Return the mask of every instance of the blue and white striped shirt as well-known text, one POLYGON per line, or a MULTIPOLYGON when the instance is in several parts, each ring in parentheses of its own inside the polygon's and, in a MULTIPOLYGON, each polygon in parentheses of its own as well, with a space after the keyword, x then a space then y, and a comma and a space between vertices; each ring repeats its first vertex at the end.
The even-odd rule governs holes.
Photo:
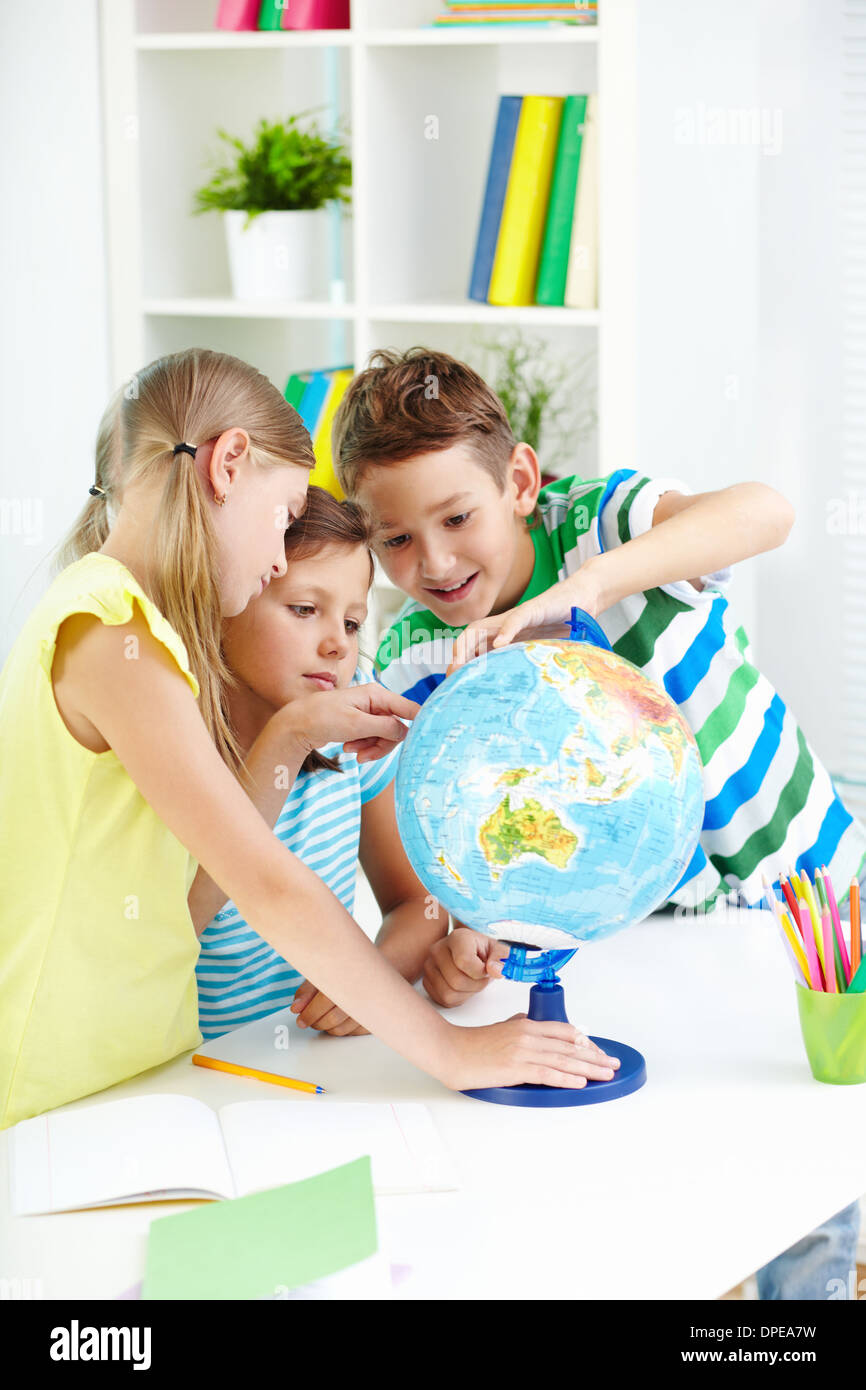
MULTIPOLYGON (((380 794, 396 775, 401 744, 383 758, 358 764, 356 756, 344 753, 340 743, 325 745, 319 752, 339 759, 342 771, 322 770, 300 773, 286 799, 274 829, 279 838, 334 892, 348 912, 353 913, 362 806, 380 794)), ((196 969, 201 1034, 207 1040, 290 1005, 303 977, 248 925, 230 900, 203 930, 200 940, 201 952, 196 969)))
MULTIPOLYGON (((615 651, 660 685, 675 702, 694 733, 703 767, 705 810, 700 841, 682 879, 670 894, 670 903, 702 911, 733 890, 751 907, 763 904, 763 876, 773 883, 789 864, 814 876, 815 868, 827 864, 841 901, 853 877, 866 871, 866 827, 849 812, 789 708, 754 664, 747 635, 730 610, 725 593, 731 570, 702 577, 701 590, 685 579, 625 597, 600 614, 599 623, 615 651)), ((524 603, 575 572, 588 560, 650 531, 656 505, 666 491, 691 492, 685 483, 675 478, 653 479, 626 468, 599 479, 566 478, 547 485, 539 494, 540 525, 531 531, 536 554, 532 580, 519 602, 524 603)), ((457 632, 416 601, 408 601, 380 642, 375 662, 384 686, 422 704, 445 677, 457 632)))

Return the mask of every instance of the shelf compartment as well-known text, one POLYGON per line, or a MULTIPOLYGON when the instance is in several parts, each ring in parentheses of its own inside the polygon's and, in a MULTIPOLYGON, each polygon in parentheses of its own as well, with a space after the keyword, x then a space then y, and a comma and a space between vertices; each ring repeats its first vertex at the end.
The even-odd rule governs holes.
POLYGON ((185 317, 247 319, 303 320, 354 320, 358 312, 353 304, 325 301, 246 301, 216 297, 187 298, 144 298, 141 304, 142 314, 158 317, 185 317))

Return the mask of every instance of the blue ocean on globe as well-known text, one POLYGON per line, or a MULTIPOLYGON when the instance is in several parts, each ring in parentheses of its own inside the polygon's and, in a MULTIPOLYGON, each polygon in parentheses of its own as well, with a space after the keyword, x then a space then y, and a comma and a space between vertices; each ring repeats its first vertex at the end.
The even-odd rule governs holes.
POLYGON ((396 783, 397 825, 408 857, 424 886, 459 921, 489 935, 546 949, 592 941, 637 922, 662 905, 682 877, 697 845, 704 810, 702 769, 694 736, 666 692, 623 658, 586 642, 534 640, 491 651, 462 667, 438 686, 413 722, 403 746, 396 783))

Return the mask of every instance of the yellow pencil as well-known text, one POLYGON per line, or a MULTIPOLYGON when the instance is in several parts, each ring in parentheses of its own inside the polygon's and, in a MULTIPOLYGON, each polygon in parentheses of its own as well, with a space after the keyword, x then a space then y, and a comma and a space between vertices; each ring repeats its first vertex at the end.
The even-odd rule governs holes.
POLYGON ((785 933, 798 964, 803 973, 805 980, 809 981, 809 972, 807 960, 800 935, 793 926, 787 913, 780 911, 776 914, 779 923, 785 933))
POLYGON ((325 1088, 317 1084, 285 1077, 281 1075, 255 1069, 208 1057, 201 1054, 194 1054, 192 1058, 193 1064, 238 1075, 245 1076, 309 1093, 323 1093, 325 1088))
POLYGON ((791 924, 788 916, 785 912, 766 876, 762 874, 762 882, 766 901, 775 918, 783 937, 787 942, 795 964, 799 969, 803 977, 803 984, 809 987, 810 974, 808 964, 801 937, 791 924))
POLYGON ((798 881, 801 887, 797 891, 797 895, 805 903, 811 920, 820 963, 826 979, 826 966, 824 956, 824 945, 820 919, 812 888, 807 874, 804 869, 798 881))

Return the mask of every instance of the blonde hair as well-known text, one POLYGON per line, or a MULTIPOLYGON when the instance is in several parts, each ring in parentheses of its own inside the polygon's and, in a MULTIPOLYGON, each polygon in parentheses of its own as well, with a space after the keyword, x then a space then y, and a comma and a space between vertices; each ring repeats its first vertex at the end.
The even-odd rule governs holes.
MULTIPOLYGON (((55 572, 61 571, 84 555, 101 548, 110 530, 110 523, 106 496, 91 496, 79 515, 71 531, 59 546, 55 561, 55 572)), ((107 495, 112 485, 114 464, 119 451, 119 411, 122 395, 122 387, 112 397, 102 416, 98 430, 95 451, 95 482, 107 495)))
POLYGON ((310 437, 299 416, 270 381, 249 364, 227 354, 196 347, 152 361, 114 395, 101 420, 96 449, 96 482, 105 494, 89 499, 61 548, 59 557, 64 566, 101 547, 109 532, 109 503, 119 506, 126 485, 151 476, 165 479, 152 538, 149 596, 182 640, 200 689, 199 710, 222 758, 239 775, 244 762, 229 721, 227 691, 234 681, 221 652, 220 564, 207 494, 191 459, 185 451, 173 456, 174 444, 186 442, 196 446, 236 426, 248 432, 250 461, 257 467, 296 465, 312 468, 315 461, 310 437))

